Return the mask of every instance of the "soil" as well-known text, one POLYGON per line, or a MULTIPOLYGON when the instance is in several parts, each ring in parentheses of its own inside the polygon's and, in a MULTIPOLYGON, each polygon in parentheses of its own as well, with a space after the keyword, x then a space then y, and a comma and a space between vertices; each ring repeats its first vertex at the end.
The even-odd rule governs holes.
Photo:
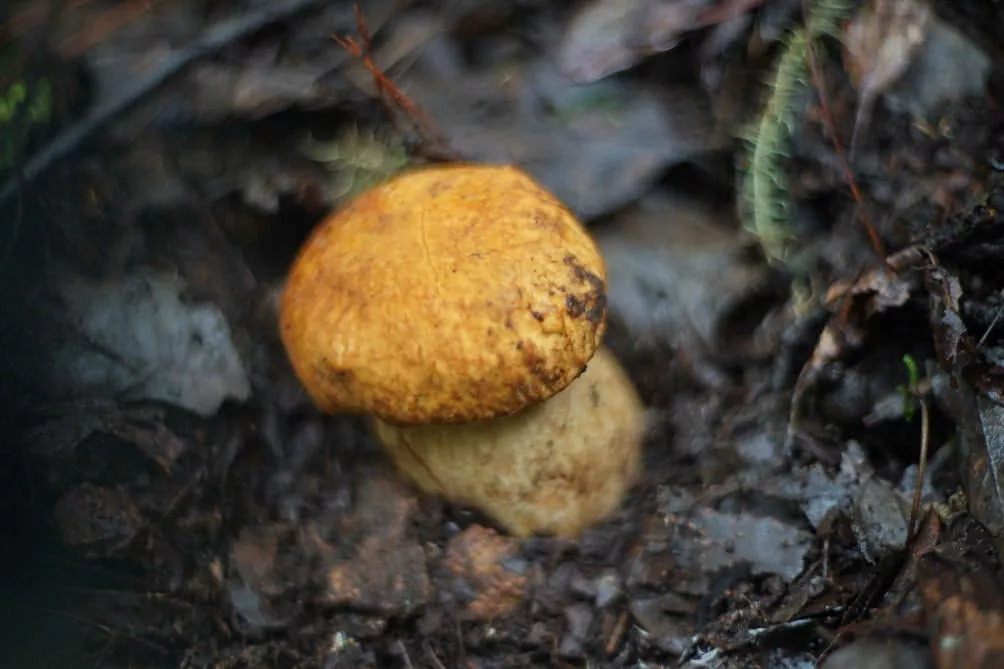
POLYGON ((0 471, 3 477, 0 665, 7 667, 944 667, 990 667, 1004 664, 1004 490, 997 475, 1004 460, 1001 354, 1004 337, 1004 87, 997 2, 934 3, 930 16, 905 0, 869 3, 870 55, 853 54, 832 35, 819 37, 794 95, 787 139, 770 175, 787 227, 783 259, 750 226, 762 202, 745 196, 751 165, 748 128, 762 122, 787 31, 807 25, 801 2, 417 2, 368 1, 359 8, 374 41, 372 62, 336 44, 331 35, 363 37, 349 3, 162 0, 137 14, 94 0, 39 21, 41 4, 26 2, 0 29, 4 74, 52 87, 51 117, 27 125, 0 199, 5 224, 0 247, 0 471), (406 165, 456 159, 520 164, 587 223, 607 261, 608 346, 626 367, 646 407, 649 424, 641 475, 616 513, 574 538, 515 538, 478 511, 421 494, 396 472, 362 417, 321 414, 311 403, 289 365, 276 326, 279 293, 297 249, 328 212, 406 165), (924 39, 906 40, 907 20, 924 39))

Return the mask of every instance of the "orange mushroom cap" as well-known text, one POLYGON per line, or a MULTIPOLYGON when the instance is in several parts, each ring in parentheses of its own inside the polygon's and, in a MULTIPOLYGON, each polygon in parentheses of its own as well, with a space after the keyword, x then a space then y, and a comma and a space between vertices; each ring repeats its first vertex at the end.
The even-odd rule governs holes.
POLYGON ((361 195, 317 227, 296 258, 282 297, 280 318, 281 336, 295 371, 313 400, 323 411, 367 413, 396 424, 472 421, 510 414, 558 393, 580 374, 600 343, 606 324, 605 266, 593 239, 570 211, 523 172, 513 166, 457 165, 420 168, 405 172, 361 195))

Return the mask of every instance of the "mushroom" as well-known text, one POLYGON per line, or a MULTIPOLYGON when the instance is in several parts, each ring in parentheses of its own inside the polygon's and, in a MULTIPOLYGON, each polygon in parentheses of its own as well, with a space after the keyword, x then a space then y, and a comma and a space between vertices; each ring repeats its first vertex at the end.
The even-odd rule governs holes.
POLYGON ((616 510, 638 469, 644 421, 643 408, 625 372, 610 352, 600 347, 584 373, 563 390, 547 400, 511 415, 472 423, 395 426, 376 419, 374 430, 400 470, 423 490, 476 507, 503 524, 517 537, 541 532, 570 537, 616 510))
POLYGON ((595 243, 572 213, 522 171, 510 166, 456 164, 409 170, 366 192, 318 226, 302 248, 291 269, 280 304, 280 333, 296 375, 321 411, 364 413, 374 418, 374 432, 401 472, 423 489, 482 510, 519 536, 538 532, 571 536, 615 510, 636 473, 643 430, 643 410, 632 386, 613 356, 600 348, 606 322, 605 267, 595 243))

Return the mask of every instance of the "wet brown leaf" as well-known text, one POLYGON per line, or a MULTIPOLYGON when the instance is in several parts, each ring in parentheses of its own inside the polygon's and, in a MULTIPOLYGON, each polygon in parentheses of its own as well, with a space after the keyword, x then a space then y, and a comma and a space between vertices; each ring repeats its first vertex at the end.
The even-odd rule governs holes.
POLYGON ((477 525, 473 525, 452 539, 446 548, 445 565, 452 576, 463 581, 463 588, 473 594, 464 607, 464 615, 474 620, 487 621, 502 617, 513 611, 523 601, 529 581, 526 576, 504 565, 505 561, 517 555, 519 551, 519 541, 501 536, 493 530, 477 525))
POLYGON ((399 479, 377 474, 371 476, 361 484, 355 509, 340 520, 337 541, 329 541, 319 536, 313 537, 320 555, 327 561, 324 590, 318 600, 325 605, 342 606, 389 615, 409 614, 428 601, 431 589, 425 553, 420 545, 410 537, 409 522, 415 510, 416 499, 399 479), (331 558, 343 554, 347 544, 357 547, 347 557, 331 558))
POLYGON ((949 541, 935 552, 924 555, 918 563, 918 583, 931 634, 931 647, 937 669, 989 669, 1004 665, 1004 588, 1000 580, 998 563, 986 531, 969 517, 963 516, 953 524, 949 541))

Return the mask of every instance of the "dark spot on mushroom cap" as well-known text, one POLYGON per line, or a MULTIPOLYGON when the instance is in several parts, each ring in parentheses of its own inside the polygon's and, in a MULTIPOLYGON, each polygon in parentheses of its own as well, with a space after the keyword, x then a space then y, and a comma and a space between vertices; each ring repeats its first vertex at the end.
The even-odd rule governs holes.
POLYGON ((351 391, 354 387, 355 379, 355 375, 352 370, 339 368, 335 366, 327 359, 322 359, 316 367, 319 376, 325 378, 328 388, 335 389, 335 392, 342 392, 351 391))
POLYGON ((569 315, 575 318, 584 317, 593 324, 600 325, 605 320, 607 299, 604 280, 584 267, 575 256, 569 255, 564 258, 565 263, 569 268, 573 278, 582 288, 582 292, 577 295, 568 293, 565 300, 566 310, 569 315))
POLYGON ((442 179, 434 182, 430 185, 428 193, 432 197, 436 197, 440 195, 451 187, 451 183, 446 179, 442 179))
POLYGON ((520 348, 526 368, 537 379, 546 387, 552 387, 561 381, 563 375, 562 370, 555 368, 543 357, 535 352, 535 348, 531 345, 520 348))
POLYGON ((346 384, 351 383, 354 375, 353 370, 347 369, 341 369, 332 365, 326 360, 324 360, 322 366, 322 370, 326 377, 333 383, 346 384))

